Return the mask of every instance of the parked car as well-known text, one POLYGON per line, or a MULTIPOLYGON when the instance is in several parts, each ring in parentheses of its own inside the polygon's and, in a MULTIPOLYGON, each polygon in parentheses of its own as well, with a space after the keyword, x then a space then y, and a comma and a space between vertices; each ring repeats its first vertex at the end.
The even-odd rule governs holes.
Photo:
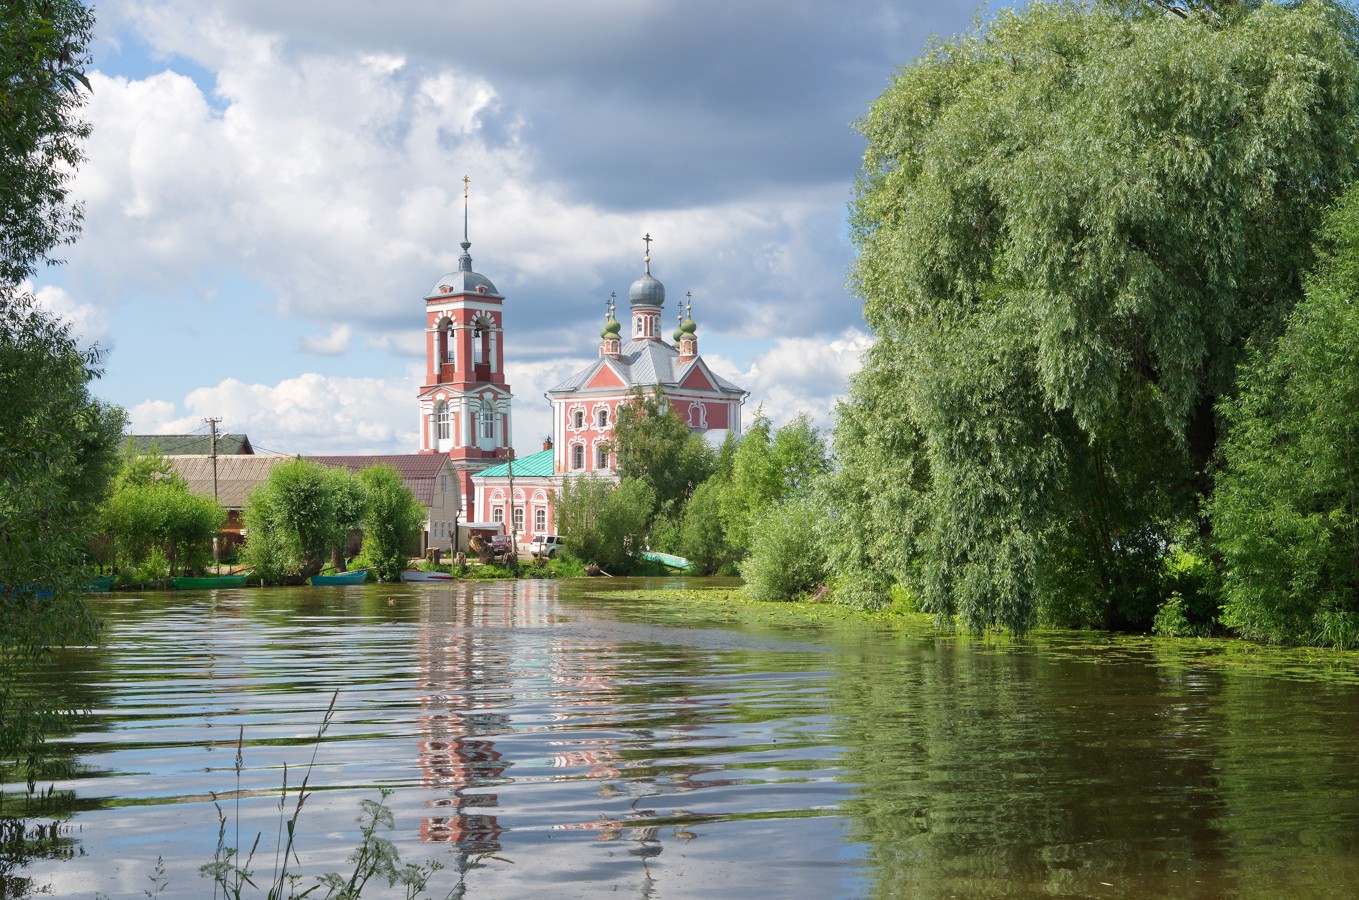
POLYGON ((555 559, 564 544, 563 540, 559 535, 538 533, 533 535, 530 551, 535 558, 555 559))

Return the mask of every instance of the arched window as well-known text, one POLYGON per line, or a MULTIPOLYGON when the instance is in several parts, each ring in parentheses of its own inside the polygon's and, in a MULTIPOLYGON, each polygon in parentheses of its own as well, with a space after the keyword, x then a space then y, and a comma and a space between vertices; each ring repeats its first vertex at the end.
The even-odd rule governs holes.
POLYGON ((445 353, 445 361, 448 363, 456 363, 456 334, 453 321, 446 321, 446 326, 444 331, 445 353))
POLYGON ((701 403, 691 403, 689 410, 689 426, 692 428, 706 428, 706 407, 701 403))
POLYGON ((472 334, 473 354, 473 360, 474 364, 482 364, 485 360, 485 356, 483 344, 483 329, 481 323, 479 322, 474 325, 472 334))
POLYGON ((525 513, 523 506, 516 506, 513 510, 513 528, 516 532, 520 532, 524 531, 525 513))
POLYGON ((571 447, 571 470, 580 470, 584 468, 585 454, 585 447, 579 443, 571 447))
POLYGON ((584 411, 579 409, 572 412, 572 428, 576 430, 581 430, 584 426, 584 411))
POLYGON ((608 469, 610 456, 608 444, 601 444, 596 447, 596 469, 608 469))
POLYGON ((543 508, 536 508, 534 515, 534 530, 538 532, 542 532, 546 530, 546 510, 543 508))
POLYGON ((492 521, 500 523, 503 523, 504 519, 504 508, 498 506, 492 510, 492 521))
POLYGON ((600 407, 596 412, 596 424, 598 428, 604 428, 608 427, 609 411, 607 407, 600 407))
POLYGON ((436 438, 444 441, 450 437, 450 416, 448 403, 441 401, 435 406, 436 438))
POLYGON ((495 430, 495 415, 493 405, 488 401, 483 401, 480 411, 479 419, 480 423, 480 434, 482 438, 494 439, 495 430))

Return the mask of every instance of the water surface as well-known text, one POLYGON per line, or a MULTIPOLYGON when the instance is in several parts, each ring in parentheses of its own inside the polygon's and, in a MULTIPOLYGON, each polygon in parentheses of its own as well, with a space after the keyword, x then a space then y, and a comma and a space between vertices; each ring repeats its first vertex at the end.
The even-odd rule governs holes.
POLYGON ((53 786, 71 797, 48 856, 32 859, 23 873, 59 897, 145 897, 160 857, 166 896, 211 896, 197 868, 213 859, 221 812, 244 848, 262 833, 254 865, 262 884, 273 871, 281 786, 309 778, 293 869, 308 887, 317 873, 347 870, 362 802, 387 787, 396 827, 389 834, 405 862, 440 862, 429 894, 474 897, 1327 896, 1359 895, 1359 667, 1342 654, 1241 653, 1238 645, 1058 634, 1020 643, 977 640, 816 614, 625 597, 641 584, 618 580, 226 591, 101 599, 107 638, 99 648, 66 653, 53 688, 94 712, 64 744, 80 770, 53 786), (318 742, 318 729, 334 697, 333 718, 318 742))

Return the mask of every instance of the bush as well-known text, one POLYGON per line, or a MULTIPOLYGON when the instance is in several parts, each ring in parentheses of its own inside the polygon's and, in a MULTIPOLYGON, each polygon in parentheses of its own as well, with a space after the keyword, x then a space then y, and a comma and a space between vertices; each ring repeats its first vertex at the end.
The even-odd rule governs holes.
POLYGON ((746 592, 753 600, 788 600, 797 599, 815 590, 827 577, 825 554, 816 533, 821 513, 820 506, 811 500, 798 498, 775 504, 755 523, 749 555, 740 565, 741 576, 746 580, 746 592))

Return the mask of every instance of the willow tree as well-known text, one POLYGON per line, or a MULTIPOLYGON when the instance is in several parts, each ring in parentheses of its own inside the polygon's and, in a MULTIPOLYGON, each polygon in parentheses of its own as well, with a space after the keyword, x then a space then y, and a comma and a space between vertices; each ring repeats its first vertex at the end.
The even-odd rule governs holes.
POLYGON ((899 430, 903 441, 855 441, 865 416, 837 435, 837 451, 850 467, 928 473, 920 498, 924 519, 899 578, 910 579, 926 609, 961 617, 971 628, 1027 629, 1043 614, 1061 622, 1119 625, 1145 622, 1152 609, 1160 553, 1175 537, 1198 532, 1197 503, 1209 488, 1208 465, 1218 441, 1213 404, 1233 389, 1236 366, 1248 338, 1275 333, 1298 298, 1320 212, 1355 170, 1359 79, 1351 16, 1329 3, 1185 5, 1177 16, 1153 4, 1057 2, 1004 12, 967 35, 936 45, 897 76, 860 125, 869 142, 851 214, 859 256, 853 275, 869 324, 885 343, 856 384, 850 406, 902 410, 870 427, 899 430), (874 397, 883 391, 901 394, 900 404, 874 397))
POLYGON ((1352 189, 1331 213, 1323 232, 1323 257, 1308 283, 1307 296, 1292 312, 1279 340, 1256 344, 1242 368, 1240 395, 1223 404, 1228 427, 1211 510, 1215 526, 1215 542, 1224 559, 1225 621, 1248 637, 1276 642, 1317 643, 1347 647, 1359 646, 1359 416, 1359 262, 1359 191, 1352 189))

